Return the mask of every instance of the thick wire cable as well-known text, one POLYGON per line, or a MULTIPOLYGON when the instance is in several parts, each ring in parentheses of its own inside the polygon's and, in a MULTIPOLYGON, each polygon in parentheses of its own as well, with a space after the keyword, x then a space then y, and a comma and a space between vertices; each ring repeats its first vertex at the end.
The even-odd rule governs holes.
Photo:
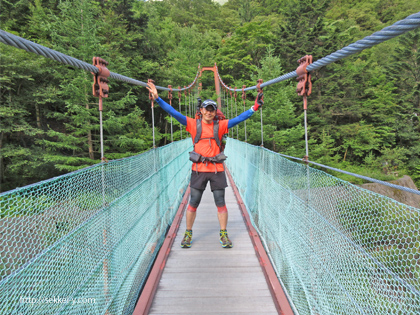
MULTIPOLYGON (((20 37, 7 32, 3 30, 0 30, 0 42, 18 48, 52 59, 71 66, 95 73, 95 74, 99 72, 98 68, 88 63, 41 45, 20 37)), ((110 72, 110 77, 117 80, 145 87, 147 86, 147 83, 137 80, 131 78, 123 75, 112 72, 110 72)), ((191 84, 184 88, 178 89, 172 89, 172 91, 183 91, 188 89, 195 84, 197 80, 199 75, 199 71, 198 71, 194 80, 191 84)), ((156 86, 157 89, 162 90, 169 91, 169 88, 158 86, 156 86)))
MULTIPOLYGON (((310 72, 356 53, 360 52, 365 49, 370 48, 385 41, 393 38, 416 28, 420 26, 420 12, 408 16, 407 18, 406 18, 397 22, 392 25, 385 28, 351 44, 313 63, 307 67, 307 71, 310 72)), ((296 71, 291 72, 270 80, 261 84, 261 88, 290 79, 297 77, 296 71)), ((218 72, 217 74, 220 81, 223 86, 231 91, 242 91, 242 89, 232 89, 223 83, 223 82, 218 72)), ((246 91, 257 89, 257 85, 243 89, 246 91)))
MULTIPOLYGON (((420 26, 420 11, 385 28, 347 46, 313 63, 307 67, 308 73, 312 71, 356 53, 393 38, 420 26)), ((9 33, 0 29, 0 41, 6 44, 56 60, 63 63, 92 72, 97 73, 98 69, 92 65, 56 51, 9 33)), ((117 80, 146 87, 147 83, 140 81, 115 73, 111 72, 110 77, 117 80)), ((261 88, 286 80, 297 77, 296 71, 291 72, 261 84, 261 88)), ((192 87, 197 81, 200 71, 198 70, 194 81, 189 85, 182 89, 173 89, 173 91, 183 91, 192 87)), ((241 91, 241 89, 233 89, 224 84, 217 69, 217 75, 222 85, 230 91, 241 91)), ((167 87, 156 86, 157 89, 162 90, 169 91, 167 87)), ((257 89, 255 85, 244 89, 247 91, 257 89)))

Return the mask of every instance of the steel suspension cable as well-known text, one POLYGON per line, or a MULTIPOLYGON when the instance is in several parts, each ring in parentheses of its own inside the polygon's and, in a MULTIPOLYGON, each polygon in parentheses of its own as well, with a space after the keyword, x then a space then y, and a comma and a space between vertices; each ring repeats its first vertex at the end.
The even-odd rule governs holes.
MULTIPOLYGON (((33 42, 23 38, 0 29, 0 42, 21 49, 55 60, 59 62, 97 74, 99 70, 93 65, 62 53, 33 42)), ((110 72, 110 78, 129 83, 146 87, 147 83, 127 77, 123 75, 112 72, 110 72)), ((182 89, 173 89, 173 91, 183 91, 189 88, 194 85, 197 80, 199 75, 199 71, 198 71, 194 80, 191 84, 186 87, 182 89)), ((155 87, 159 90, 169 91, 169 88, 158 86, 155 87)))
MULTIPOLYGON (((306 68, 308 72, 312 71, 356 53, 393 38, 420 26, 420 11, 407 17, 385 28, 351 44, 315 62, 306 68)), ((0 42, 31 52, 79 68, 92 72, 96 74, 99 70, 95 66, 77 59, 22 38, 0 29, 0 42)), ((111 72, 110 77, 114 79, 137 85, 148 86, 145 82, 140 81, 115 73, 111 72)), ((297 76, 296 70, 292 72, 270 80, 260 85, 263 87, 289 79, 297 76)), ((194 85, 199 75, 199 70, 193 83, 183 89, 173 89, 173 91, 182 91, 189 88, 194 85)), ((238 89, 230 89, 223 83, 217 69, 217 74, 221 82, 227 89, 232 90, 241 91, 238 89)), ((156 86, 156 89, 168 91, 167 87, 156 86)), ((246 91, 256 89, 256 86, 252 86, 245 89, 246 91)))
MULTIPOLYGON (((385 28, 351 44, 313 63, 307 67, 307 71, 310 72, 356 53, 360 52, 365 49, 370 48, 387 40, 403 34, 420 26, 420 11, 407 17, 385 28)), ((283 81, 297 77, 296 70, 288 73, 261 84, 261 88, 283 81)), ((241 89, 231 89, 224 84, 218 72, 217 74, 223 86, 230 90, 241 91, 241 89)), ((245 88, 245 91, 257 89, 257 85, 245 88)))

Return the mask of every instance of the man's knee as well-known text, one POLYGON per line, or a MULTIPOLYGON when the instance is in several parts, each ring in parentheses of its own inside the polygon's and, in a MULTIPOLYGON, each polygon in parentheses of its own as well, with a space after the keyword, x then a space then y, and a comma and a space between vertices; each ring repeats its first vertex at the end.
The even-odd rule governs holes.
MULTIPOLYGON (((189 207, 188 208, 192 207, 191 208, 196 210, 199 205, 200 204, 203 192, 202 190, 191 188, 191 194, 190 198, 189 207)), ((187 211, 195 212, 196 211, 188 210, 187 208, 187 211)))
POLYGON ((215 203, 218 208, 221 207, 225 207, 225 189, 221 189, 217 190, 214 190, 213 193, 215 203))
POLYGON ((194 207, 190 205, 188 205, 187 210, 187 211, 192 212, 196 212, 197 208, 198 207, 194 207))
POLYGON ((226 205, 222 206, 217 206, 218 212, 219 213, 227 213, 227 209, 226 205))

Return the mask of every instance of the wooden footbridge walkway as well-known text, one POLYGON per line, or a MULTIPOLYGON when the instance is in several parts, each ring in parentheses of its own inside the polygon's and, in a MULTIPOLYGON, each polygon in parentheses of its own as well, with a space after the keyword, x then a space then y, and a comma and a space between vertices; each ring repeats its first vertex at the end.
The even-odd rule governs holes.
POLYGON ((161 249, 133 315, 148 314, 264 314, 293 314, 287 299, 276 277, 256 231, 252 227, 241 200, 235 196, 236 188, 232 182, 226 190, 225 198, 229 213, 228 230, 229 236, 233 243, 233 248, 229 249, 222 248, 219 239, 219 224, 212 194, 209 185, 204 193, 193 229, 193 240, 191 249, 181 248, 180 244, 185 230, 185 209, 188 199, 185 198, 168 234, 167 239, 161 249))

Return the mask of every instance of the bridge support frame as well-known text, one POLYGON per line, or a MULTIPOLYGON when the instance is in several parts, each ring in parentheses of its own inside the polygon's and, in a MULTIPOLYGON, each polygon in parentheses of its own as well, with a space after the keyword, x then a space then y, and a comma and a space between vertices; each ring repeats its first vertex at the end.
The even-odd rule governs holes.
POLYGON ((218 72, 216 62, 213 67, 202 67, 200 70, 199 77, 201 77, 203 71, 212 71, 214 74, 215 86, 217 98, 218 109, 220 110, 222 109, 221 98, 221 91, 220 84, 218 76, 218 72))

